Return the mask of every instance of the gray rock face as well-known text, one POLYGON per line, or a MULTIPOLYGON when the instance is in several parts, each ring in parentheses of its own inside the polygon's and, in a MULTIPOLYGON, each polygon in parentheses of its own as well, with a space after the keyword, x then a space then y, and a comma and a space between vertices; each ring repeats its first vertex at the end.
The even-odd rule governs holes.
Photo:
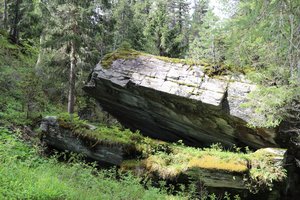
MULTIPOLYGON (((102 162, 108 164, 115 165, 119 165, 122 163, 124 154, 122 147, 116 146, 111 146, 113 145, 108 146, 103 144, 96 144, 98 143, 91 144, 92 142, 83 139, 74 135, 70 129, 64 128, 60 126, 56 118, 57 117, 45 117, 42 122, 40 128, 44 134, 42 139, 49 145, 57 149, 64 151, 66 150, 81 154, 93 160, 102 162)), ((93 129, 92 125, 90 128, 93 129)))
POLYGON ((252 109, 242 108, 239 106, 247 101, 246 95, 256 87, 250 83, 242 76, 237 77, 227 76, 212 78, 205 75, 203 66, 192 66, 176 63, 168 63, 151 56, 140 56, 135 59, 127 60, 118 59, 114 61, 109 69, 102 68, 100 64, 95 68, 93 73, 89 82, 84 88, 87 93, 97 99, 103 108, 119 120, 125 126, 132 129, 138 129, 144 134, 152 137, 170 141, 184 140, 188 144, 200 146, 220 142, 227 146, 235 144, 246 145, 256 148, 271 146, 276 146, 274 139, 276 135, 273 130, 259 129, 254 129, 248 128, 246 124, 250 117, 254 117, 252 109))

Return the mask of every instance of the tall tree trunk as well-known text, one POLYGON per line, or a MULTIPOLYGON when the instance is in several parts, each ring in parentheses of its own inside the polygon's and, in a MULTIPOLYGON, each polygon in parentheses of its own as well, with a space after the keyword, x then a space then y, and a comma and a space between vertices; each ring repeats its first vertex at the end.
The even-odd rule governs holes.
POLYGON ((294 17, 293 15, 289 15, 290 27, 290 37, 289 41, 290 45, 289 44, 289 49, 288 54, 289 52, 289 57, 290 73, 290 77, 293 78, 294 67, 293 52, 293 47, 294 31, 294 17))
POLYGON ((45 35, 43 31, 40 36, 39 47, 39 52, 35 67, 36 70, 38 70, 40 66, 42 59, 42 58, 44 54, 45 48, 42 48, 42 45, 44 41, 45 35))
POLYGON ((69 87, 68 104, 68 113, 72 114, 74 113, 75 99, 75 81, 76 77, 75 73, 76 67, 76 49, 74 41, 72 41, 71 44, 70 60, 70 64, 69 81, 69 87))
POLYGON ((212 48, 211 46, 212 50, 213 63, 215 64, 216 62, 216 55, 215 42, 215 38, 213 34, 212 36, 212 48))
POLYGON ((297 67, 298 71, 298 84, 300 87, 300 61, 299 59, 297 67))
POLYGON ((6 31, 7 29, 7 0, 4 0, 4 6, 3 21, 3 27, 6 31))
POLYGON ((164 50, 161 43, 162 43, 161 39, 162 35, 161 33, 158 33, 157 36, 156 46, 159 51, 159 55, 162 56, 164 56, 164 50))
POLYGON ((14 14, 15 14, 13 22, 13 25, 10 31, 10 37, 12 41, 13 42, 17 44, 18 42, 19 44, 19 29, 18 24, 20 20, 20 6, 21 0, 16 0, 15 5, 15 9, 14 14))
POLYGON ((183 15, 182 17, 183 13, 182 15, 183 9, 181 2, 179 2, 179 23, 180 33, 182 33, 183 25, 183 15))

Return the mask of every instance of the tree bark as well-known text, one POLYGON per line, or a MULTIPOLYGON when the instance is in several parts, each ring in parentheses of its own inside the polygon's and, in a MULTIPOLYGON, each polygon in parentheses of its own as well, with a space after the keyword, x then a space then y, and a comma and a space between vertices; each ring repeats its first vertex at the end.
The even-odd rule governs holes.
POLYGON ((300 62, 299 60, 297 66, 297 70, 298 74, 297 72, 298 79, 298 83, 297 83, 299 87, 300 85, 300 62))
POLYGON ((289 15, 290 27, 290 39, 289 43, 290 41, 289 50, 289 57, 290 73, 290 77, 293 78, 294 67, 293 54, 293 46, 294 30, 294 17, 293 15, 289 15))
POLYGON ((162 35, 161 33, 158 33, 157 36, 156 46, 159 51, 159 55, 162 56, 164 56, 164 50, 161 43, 162 43, 161 39, 162 35))
POLYGON ((4 6, 3 21, 3 27, 6 31, 7 29, 7 0, 4 0, 4 6))
POLYGON ((20 43, 19 42, 19 29, 18 24, 20 20, 20 6, 21 0, 16 0, 15 7, 15 12, 14 10, 15 17, 14 15, 13 25, 10 31, 10 37, 13 43, 14 42, 16 44, 20 43))
POLYGON ((38 70, 38 68, 39 68, 41 64, 42 58, 44 55, 45 48, 42 48, 42 44, 43 44, 45 37, 45 35, 43 31, 40 36, 39 45, 39 52, 35 67, 36 70, 38 70))
POLYGON ((75 73, 76 67, 76 49, 74 41, 72 41, 71 44, 70 60, 70 64, 69 81, 69 87, 68 104, 68 113, 72 114, 74 113, 75 99, 75 81, 76 77, 75 73))

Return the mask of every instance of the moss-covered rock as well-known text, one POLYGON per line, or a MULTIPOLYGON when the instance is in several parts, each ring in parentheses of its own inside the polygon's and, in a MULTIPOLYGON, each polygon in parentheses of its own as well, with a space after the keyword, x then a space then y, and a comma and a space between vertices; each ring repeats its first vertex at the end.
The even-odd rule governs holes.
POLYGON ((272 188, 274 183, 282 181, 285 177, 285 171, 282 166, 283 155, 286 150, 278 149, 262 149, 252 153, 233 152, 223 149, 218 145, 203 149, 185 146, 181 143, 169 143, 152 139, 127 130, 121 130, 117 128, 99 127, 92 126, 74 116, 62 115, 59 117, 46 117, 43 121, 41 127, 43 133, 43 140, 49 145, 61 150, 66 150, 82 154, 87 157, 101 163, 115 165, 119 166, 121 172, 131 171, 138 176, 145 176, 156 177, 160 180, 172 181, 176 180, 180 183, 186 184, 186 180, 190 180, 196 182, 200 181, 210 187, 219 187, 241 189, 255 191, 258 189, 272 188))

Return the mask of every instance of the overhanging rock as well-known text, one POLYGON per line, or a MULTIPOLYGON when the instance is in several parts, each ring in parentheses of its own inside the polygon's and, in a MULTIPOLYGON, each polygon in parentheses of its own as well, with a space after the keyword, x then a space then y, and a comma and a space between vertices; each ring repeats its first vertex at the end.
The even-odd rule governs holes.
POLYGON ((241 104, 247 101, 246 97, 249 92, 255 89, 255 85, 251 84, 241 76, 236 76, 208 77, 204 72, 204 66, 194 66, 176 63, 166 62, 154 56, 146 55, 141 55, 130 59, 116 59, 108 68, 104 68, 99 64, 95 67, 88 84, 83 88, 87 93, 97 99, 104 109, 114 116, 125 126, 131 129, 137 129, 147 136, 169 141, 175 141, 182 140, 188 144, 197 146, 208 145, 212 143, 220 142, 226 146, 230 146, 234 144, 243 145, 247 145, 256 148, 271 146, 277 146, 274 140, 276 136, 275 131, 260 128, 254 129, 248 127, 247 123, 251 117, 256 117, 251 109, 247 108, 242 108, 241 104))

